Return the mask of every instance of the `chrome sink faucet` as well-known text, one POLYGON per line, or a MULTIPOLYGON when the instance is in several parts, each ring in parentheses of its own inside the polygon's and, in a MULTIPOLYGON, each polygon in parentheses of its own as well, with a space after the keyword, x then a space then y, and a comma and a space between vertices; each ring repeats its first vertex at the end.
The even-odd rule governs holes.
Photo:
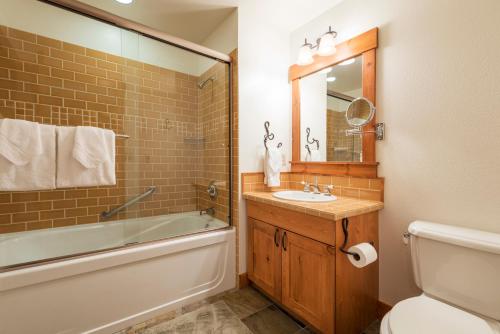
POLYGON ((311 185, 314 194, 319 194, 321 193, 320 190, 318 183, 318 177, 319 176, 315 175, 314 180, 314 184, 311 185))

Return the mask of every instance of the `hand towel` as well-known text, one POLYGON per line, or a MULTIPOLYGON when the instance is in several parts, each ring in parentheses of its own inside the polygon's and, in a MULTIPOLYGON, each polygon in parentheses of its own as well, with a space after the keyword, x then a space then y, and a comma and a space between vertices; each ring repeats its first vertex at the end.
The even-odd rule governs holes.
POLYGON ((2 119, 0 122, 0 138, 1 142, 0 149, 0 154, 7 159, 13 164, 17 166, 23 166, 31 162, 35 156, 42 154, 43 151, 40 128, 40 124, 33 122, 23 120, 11 119, 2 119))
POLYGON ((115 136, 114 131, 103 129, 84 127, 57 127, 57 134, 58 151, 57 164, 57 178, 56 183, 58 188, 79 187, 111 185, 116 185, 115 164, 115 136))
POLYGON ((282 155, 281 151, 277 148, 269 148, 266 152, 264 162, 264 166, 265 182, 268 187, 275 187, 280 186, 280 172, 282 165, 282 155))
MULTIPOLYGON (((29 124, 28 126, 30 132, 23 133, 25 142, 20 141, 21 135, 20 130, 11 129, 7 129, 5 120, 2 120, 0 135, 0 177, 0 191, 19 191, 42 190, 55 189, 56 159, 56 135, 55 126, 33 123, 37 125, 29 124), (12 134, 12 137, 6 137, 8 133, 12 134)), ((7 124, 15 125, 9 121, 7 124)))
POLYGON ((311 161, 314 162, 320 162, 321 160, 321 152, 319 150, 315 149, 314 149, 312 150, 311 151, 311 161))

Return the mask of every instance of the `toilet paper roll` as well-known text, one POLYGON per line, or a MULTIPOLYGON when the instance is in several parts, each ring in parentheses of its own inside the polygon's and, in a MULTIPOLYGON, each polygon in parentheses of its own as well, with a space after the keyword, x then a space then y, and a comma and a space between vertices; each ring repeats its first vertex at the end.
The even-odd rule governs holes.
POLYGON ((358 268, 362 268, 376 261, 378 257, 376 249, 372 245, 368 243, 360 243, 349 248, 348 251, 359 255, 359 260, 356 260, 353 255, 348 255, 349 260, 354 266, 358 268))

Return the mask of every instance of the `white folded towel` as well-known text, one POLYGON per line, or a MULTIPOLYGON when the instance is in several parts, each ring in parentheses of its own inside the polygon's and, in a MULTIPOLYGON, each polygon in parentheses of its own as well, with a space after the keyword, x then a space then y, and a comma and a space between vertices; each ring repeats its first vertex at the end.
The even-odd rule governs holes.
POLYGON ((306 156, 305 160, 309 162, 321 162, 322 160, 320 151, 316 149, 311 149, 310 152, 307 153, 306 156))
POLYGON ((1 142, 0 149, 0 154, 16 166, 23 166, 31 162, 34 157, 43 153, 42 142, 40 128, 40 124, 33 122, 23 120, 11 119, 2 119, 0 122, 0 138, 1 142))
POLYGON ((0 190, 5 191, 22 191, 55 189, 56 159, 56 143, 55 126, 41 124, 19 120, 3 119, 0 125, 0 190))
POLYGON ((266 152, 264 160, 264 172, 265 176, 264 180, 265 184, 269 187, 276 187, 280 186, 280 172, 282 165, 282 159, 283 159, 281 151, 277 148, 271 147, 266 152))
POLYGON ((58 127, 57 130, 58 155, 57 160, 57 188, 110 185, 116 185, 115 164, 115 135, 113 131, 109 130, 90 127, 58 127))

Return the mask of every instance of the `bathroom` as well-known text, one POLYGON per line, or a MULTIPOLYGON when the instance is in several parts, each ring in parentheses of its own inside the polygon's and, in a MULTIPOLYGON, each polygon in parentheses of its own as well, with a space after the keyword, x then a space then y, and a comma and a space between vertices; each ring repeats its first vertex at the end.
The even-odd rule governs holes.
POLYGON ((500 18, 500 4, 493 0, 476 3, 463 1, 325 0, 300 1, 212 0, 0 0, 0 319, 0 333, 292 333, 500 333, 500 288, 489 278, 498 276, 500 248, 500 176, 495 167, 500 161, 499 119, 494 114, 500 107, 500 48, 496 24, 500 18))

